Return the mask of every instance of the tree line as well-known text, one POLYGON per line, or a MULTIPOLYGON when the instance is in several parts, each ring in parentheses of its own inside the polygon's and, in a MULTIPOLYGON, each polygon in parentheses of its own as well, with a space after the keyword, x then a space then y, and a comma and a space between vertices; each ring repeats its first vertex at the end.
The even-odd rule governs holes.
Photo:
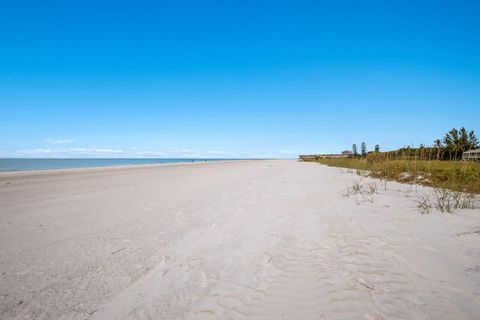
POLYGON ((375 145, 374 151, 368 152, 365 142, 361 142, 361 149, 359 154, 356 143, 352 145, 352 157, 362 157, 364 158, 368 156, 373 157, 387 157, 391 159, 399 158, 406 159, 440 160, 458 160, 462 158, 463 152, 474 149, 480 148, 479 141, 473 130, 469 131, 462 127, 459 129, 454 128, 447 132, 442 139, 436 139, 431 147, 427 147, 422 144, 417 148, 408 146, 397 150, 380 153, 380 149, 379 144, 375 145))

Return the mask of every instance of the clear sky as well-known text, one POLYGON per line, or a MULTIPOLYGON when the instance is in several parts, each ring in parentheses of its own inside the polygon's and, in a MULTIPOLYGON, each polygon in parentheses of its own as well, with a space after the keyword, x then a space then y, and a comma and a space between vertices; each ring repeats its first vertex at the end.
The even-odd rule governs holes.
POLYGON ((480 134, 480 1, 142 1, 36 1, 6 0, 0 2, 0 157, 141 157, 293 157, 300 153, 338 152, 365 141, 370 150, 377 142, 383 150, 410 145, 429 144, 453 127, 463 126, 480 134))

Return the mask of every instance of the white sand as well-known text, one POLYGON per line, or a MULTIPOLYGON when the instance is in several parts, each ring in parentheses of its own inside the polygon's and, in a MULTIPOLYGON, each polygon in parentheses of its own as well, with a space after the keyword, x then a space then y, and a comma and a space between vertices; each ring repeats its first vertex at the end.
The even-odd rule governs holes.
POLYGON ((247 161, 217 163, 55 171, 39 173, 0 174, 0 319, 345 319, 480 319, 480 210, 466 210, 451 214, 420 215, 413 207, 414 193, 409 186, 390 182, 385 192, 381 186, 373 202, 363 201, 358 205, 354 199, 342 195, 358 176, 316 164, 291 161, 247 161))

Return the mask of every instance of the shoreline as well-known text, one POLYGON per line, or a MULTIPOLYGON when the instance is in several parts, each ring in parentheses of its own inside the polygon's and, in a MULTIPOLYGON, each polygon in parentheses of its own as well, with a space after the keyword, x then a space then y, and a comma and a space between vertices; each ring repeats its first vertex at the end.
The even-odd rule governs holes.
POLYGON ((155 163, 141 164, 117 165, 81 167, 50 169, 14 170, 16 171, 0 171, 0 179, 11 178, 33 177, 35 176, 69 174, 89 173, 102 172, 120 171, 132 169, 144 169, 160 167, 194 165, 203 165, 215 163, 258 161, 281 161, 285 159, 233 159, 231 160, 219 160, 195 161, 175 162, 155 163))

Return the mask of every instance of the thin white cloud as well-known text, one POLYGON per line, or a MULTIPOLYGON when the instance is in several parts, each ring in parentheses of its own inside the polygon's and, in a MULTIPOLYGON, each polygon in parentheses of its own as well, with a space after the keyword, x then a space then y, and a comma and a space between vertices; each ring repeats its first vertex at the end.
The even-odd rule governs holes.
POLYGON ((209 158, 227 158, 231 157, 246 158, 290 158, 295 157, 298 153, 292 150, 283 150, 272 152, 261 150, 257 150, 250 153, 234 153, 222 150, 217 150, 201 151, 196 149, 184 148, 168 148, 161 150, 145 150, 134 148, 105 147, 101 146, 77 147, 56 147, 52 146, 51 148, 35 148, 11 151, 5 150, 0 150, 0 157, 23 157, 32 158, 36 157, 55 158, 99 158, 103 157, 107 158, 111 157, 120 158, 209 158))
POLYGON ((278 152, 280 153, 279 154, 289 155, 298 154, 298 151, 288 150, 282 150, 278 152))
POLYGON ((211 150, 213 151, 208 151, 209 156, 210 155, 221 156, 226 156, 231 155, 231 153, 226 151, 216 150, 211 150))
POLYGON ((15 152, 11 153, 14 155, 33 156, 37 156, 35 155, 42 156, 53 154, 51 149, 43 148, 35 148, 33 149, 27 149, 19 150, 15 152))
POLYGON ((82 157, 80 158, 89 157, 127 157, 150 158, 158 157, 173 158, 187 158, 204 157, 206 155, 195 149, 175 148, 171 148, 160 151, 150 151, 134 149, 129 149, 106 147, 98 147, 80 147, 58 148, 35 148, 10 151, 2 151, 0 156, 17 157, 82 157))
POLYGON ((158 151, 147 151, 137 150, 133 150, 129 152, 128 153, 134 157, 136 157, 143 158, 143 157, 147 158, 160 157, 164 157, 168 156, 168 154, 164 152, 158 151))
POLYGON ((103 148, 99 148, 93 147, 87 148, 79 147, 77 148, 63 148, 59 149, 43 148, 38 148, 18 150, 14 152, 9 152, 7 153, 13 156, 32 157, 38 156, 43 157, 73 157, 77 156, 86 157, 91 156, 95 157, 100 156, 108 156, 121 155, 124 151, 123 149, 103 148))
POLYGON ((249 155, 250 157, 255 158, 272 158, 274 157, 272 153, 271 152, 267 152, 259 151, 258 152, 254 152, 249 155))
POLYGON ((173 157, 200 157, 202 156, 201 152, 195 149, 190 149, 178 148, 180 149, 174 148, 170 148, 165 150, 165 153, 173 157))
POLYGON ((91 148, 84 148, 81 147, 77 148, 69 148, 61 150, 62 152, 83 155, 93 154, 100 155, 109 155, 120 154, 124 153, 124 149, 103 148, 95 148, 97 147, 91 148))
POLYGON ((63 144, 69 144, 74 142, 74 140, 72 139, 59 139, 47 138, 43 140, 45 143, 54 145, 63 144))

